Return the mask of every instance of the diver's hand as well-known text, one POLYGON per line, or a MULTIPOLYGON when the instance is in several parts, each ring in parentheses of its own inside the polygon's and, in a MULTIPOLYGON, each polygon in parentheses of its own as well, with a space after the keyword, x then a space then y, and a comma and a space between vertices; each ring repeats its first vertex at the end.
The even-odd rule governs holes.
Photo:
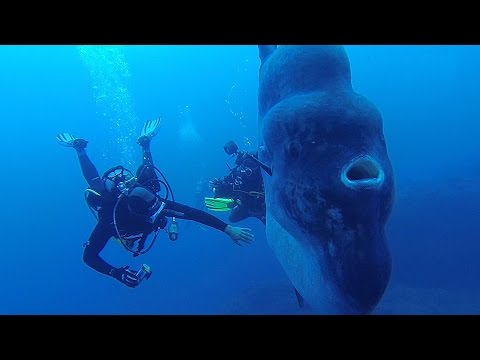
POLYGON ((254 240, 254 236, 251 232, 251 229, 247 228, 234 227, 228 224, 224 231, 233 240, 236 245, 242 246, 241 242, 246 242, 244 243, 251 244, 254 240))
POLYGON ((221 183, 221 180, 217 178, 214 179, 209 181, 209 186, 210 190, 212 190, 221 183))
POLYGON ((124 266, 126 267, 113 269, 110 275, 127 286, 133 288, 134 288, 139 285, 140 281, 136 275, 137 271, 129 270, 129 266, 124 266))

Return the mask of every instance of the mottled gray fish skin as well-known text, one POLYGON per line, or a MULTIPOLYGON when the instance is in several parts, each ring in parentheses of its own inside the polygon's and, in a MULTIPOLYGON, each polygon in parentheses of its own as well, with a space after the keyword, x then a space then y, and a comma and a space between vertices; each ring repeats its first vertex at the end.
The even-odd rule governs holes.
POLYGON ((296 290, 314 312, 329 314, 369 314, 382 298, 390 278, 392 261, 384 229, 394 203, 394 176, 383 132, 383 119, 377 108, 365 97, 355 92, 352 87, 350 65, 346 50, 341 46, 261 46, 259 48, 262 62, 259 73, 258 109, 259 113, 259 159, 271 167, 272 175, 263 172, 265 186, 267 215, 266 228, 267 241, 296 290))

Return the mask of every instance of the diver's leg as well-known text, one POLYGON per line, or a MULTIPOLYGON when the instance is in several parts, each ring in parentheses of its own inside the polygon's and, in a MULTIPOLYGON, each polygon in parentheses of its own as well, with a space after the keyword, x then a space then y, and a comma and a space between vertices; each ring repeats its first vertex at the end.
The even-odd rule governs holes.
POLYGON ((266 225, 266 210, 264 197, 260 204, 259 205, 260 199, 257 199, 253 207, 255 210, 254 212, 252 211, 249 216, 253 216, 257 218, 265 225, 266 225))
POLYGON ((153 165, 153 159, 150 148, 150 142, 151 142, 150 138, 146 138, 139 144, 142 148, 142 165, 153 165))
POLYGON ((254 217, 258 219, 265 225, 266 225, 266 219, 265 214, 253 213, 249 213, 249 217, 254 217))
POLYGON ((83 175, 88 184, 91 189, 99 193, 102 193, 104 189, 103 183, 95 166, 89 157, 86 152, 86 143, 85 146, 75 146, 74 148, 76 151, 77 155, 83 175))
POLYGON ((248 211, 242 206, 237 206, 235 207, 234 207, 229 217, 229 221, 232 223, 235 223, 246 219, 249 215, 248 216, 248 211))
POLYGON ((100 177, 96 168, 91 161, 86 153, 86 149, 88 141, 82 138, 78 138, 72 134, 64 132, 65 133, 60 133, 55 137, 59 144, 65 147, 69 147, 74 148, 77 154, 80 164, 83 175, 89 185, 91 189, 99 193, 102 193, 104 189, 103 183, 100 178, 100 177))
POLYGON ((137 170, 137 177, 140 184, 143 184, 151 189, 152 191, 157 192, 160 190, 160 186, 157 175, 153 166, 153 159, 150 148, 150 138, 144 138, 139 144, 142 148, 142 163, 137 170))
POLYGON ((266 226, 266 217, 267 216, 263 215, 258 219, 266 226))
POLYGON ((153 165, 153 161, 150 149, 150 143, 152 138, 158 133, 161 122, 159 117, 157 119, 146 121, 143 127, 140 135, 138 139, 137 138, 137 142, 142 148, 143 154, 142 165, 146 166, 147 165, 153 165))

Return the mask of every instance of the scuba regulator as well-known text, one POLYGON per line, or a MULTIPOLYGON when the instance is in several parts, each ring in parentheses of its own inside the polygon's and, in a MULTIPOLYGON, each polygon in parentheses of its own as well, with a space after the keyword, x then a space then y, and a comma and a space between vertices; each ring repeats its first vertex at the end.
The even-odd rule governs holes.
POLYGON ((129 188, 137 179, 131 171, 120 165, 114 167, 109 169, 105 172, 101 178, 104 184, 106 191, 114 195, 126 194, 129 188))

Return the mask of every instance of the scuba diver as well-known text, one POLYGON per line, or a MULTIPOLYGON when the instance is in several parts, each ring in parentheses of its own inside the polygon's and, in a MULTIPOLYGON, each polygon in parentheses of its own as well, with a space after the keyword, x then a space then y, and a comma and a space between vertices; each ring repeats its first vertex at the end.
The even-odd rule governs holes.
MULTIPOLYGON (((233 169, 229 167, 230 173, 222 178, 215 178, 209 182, 213 197, 205 197, 205 204, 208 209, 214 211, 231 211, 229 221, 233 223, 241 221, 249 217, 256 217, 266 226, 266 210, 264 186, 261 169, 271 176, 272 172, 271 168, 261 162, 258 158, 258 152, 239 151, 237 144, 233 141, 229 141, 224 146, 224 151, 229 155, 236 156, 235 165, 233 169)), ((294 290, 299 307, 303 309, 304 303, 303 299, 294 287, 294 290)))
MULTIPOLYGON (((258 158, 258 152, 239 151, 237 146, 234 141, 229 141, 224 146, 224 150, 228 155, 237 156, 233 170, 229 166, 230 173, 222 179, 216 178, 210 181, 210 186, 214 194, 213 198, 205 198, 205 203, 208 209, 215 211, 232 211, 229 217, 229 221, 233 223, 243 220, 249 217, 256 217, 266 226, 266 209, 264 187, 261 169, 263 169, 268 175, 272 176, 272 169, 263 163, 258 158)), ((300 308, 304 308, 304 301, 302 297, 294 287, 294 290, 297 301, 300 308)))
POLYGON ((204 176, 200 176, 200 177, 197 181, 194 188, 194 207, 198 209, 204 209, 205 207, 204 199, 209 192, 210 188, 209 187, 209 183, 208 178, 204 176))
MULTIPOLYGON (((229 167, 230 173, 221 179, 217 178, 210 181, 210 186, 213 193, 213 198, 205 197, 205 203, 208 209, 215 211, 232 211, 228 220, 232 223, 241 221, 249 217, 253 217, 258 218, 265 226, 266 222, 266 213, 264 189, 261 168, 265 168, 263 164, 259 161, 257 152, 239 151, 238 147, 234 141, 229 141, 224 146, 224 151, 229 155, 236 156, 235 165, 233 169, 229 167)), ((267 167, 266 171, 270 171, 267 167)))
POLYGON ((157 134, 160 123, 160 118, 145 123, 137 142, 142 147, 143 160, 135 175, 129 170, 120 165, 107 170, 101 177, 86 152, 87 140, 65 133, 58 134, 56 138, 60 145, 75 148, 83 175, 89 186, 85 192, 86 202, 98 220, 85 246, 82 259, 88 266, 101 273, 112 277, 132 289, 151 276, 152 270, 145 263, 139 271, 134 271, 127 266, 115 267, 100 258, 100 253, 111 238, 116 238, 134 257, 143 254, 150 250, 160 230, 167 226, 167 217, 172 218, 168 231, 170 240, 175 241, 178 235, 177 219, 193 220, 226 233, 236 244, 241 246, 241 242, 248 243, 253 242, 253 235, 248 228, 233 227, 208 213, 188 206, 175 201, 172 190, 167 180, 153 163, 150 147, 151 139, 157 134), (144 249, 147 238, 151 233, 153 238, 145 251, 144 249), (158 194, 163 187, 165 193, 163 197, 158 194), (161 174, 161 180, 156 174, 161 174))

